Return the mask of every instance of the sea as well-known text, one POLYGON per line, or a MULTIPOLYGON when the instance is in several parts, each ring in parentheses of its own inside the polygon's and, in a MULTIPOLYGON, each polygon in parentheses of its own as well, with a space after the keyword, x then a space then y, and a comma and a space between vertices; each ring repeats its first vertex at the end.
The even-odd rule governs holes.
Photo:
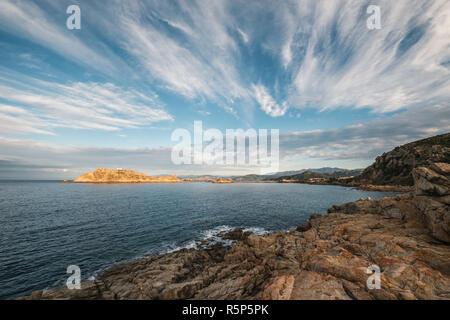
POLYGON ((74 265, 80 267, 82 280, 94 279, 113 265, 157 254, 170 252, 183 248, 197 248, 201 240, 220 241, 219 233, 238 227, 260 234, 275 231, 287 231, 307 221, 311 214, 325 214, 330 206, 369 197, 376 198, 393 195, 388 193, 360 191, 349 187, 299 184, 259 183, 217 184, 199 182, 170 184, 83 184, 61 183, 57 181, 0 181, 0 299, 10 299, 29 294, 33 291, 52 288, 64 285, 71 274, 66 273, 68 266, 74 265))

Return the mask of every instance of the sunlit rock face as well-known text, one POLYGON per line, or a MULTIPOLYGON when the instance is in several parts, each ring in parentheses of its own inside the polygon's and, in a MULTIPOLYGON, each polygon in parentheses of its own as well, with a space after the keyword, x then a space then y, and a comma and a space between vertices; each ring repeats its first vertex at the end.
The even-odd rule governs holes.
POLYGON ((422 214, 424 223, 431 232, 434 237, 442 241, 450 243, 450 165, 447 163, 434 163, 429 168, 421 167, 414 170, 413 173, 415 184, 415 202, 417 207, 422 214))
POLYGON ((95 171, 86 173, 77 178, 72 182, 79 183, 140 183, 163 182, 179 182, 182 181, 175 176, 164 176, 160 177, 154 176, 147 176, 146 174, 137 172, 131 170, 98 168, 95 171))

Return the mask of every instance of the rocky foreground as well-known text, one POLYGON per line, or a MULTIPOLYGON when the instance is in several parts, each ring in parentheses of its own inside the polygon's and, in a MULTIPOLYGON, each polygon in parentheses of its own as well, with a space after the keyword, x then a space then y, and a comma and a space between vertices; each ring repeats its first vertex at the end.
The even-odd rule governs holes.
POLYGON ((115 266, 94 281, 83 282, 81 290, 70 290, 63 288, 35 292, 24 299, 344 299, 450 299, 450 165, 446 163, 436 163, 427 168, 423 167, 414 169, 415 192, 394 197, 374 200, 367 199, 332 207, 327 215, 313 215, 307 223, 289 232, 279 232, 259 236, 237 229, 222 236, 227 239, 236 240, 235 244, 229 248, 216 245, 198 250, 186 249, 135 261, 127 264, 115 266), (381 289, 369 289, 367 285, 368 273, 367 267, 377 265, 381 272, 381 289))

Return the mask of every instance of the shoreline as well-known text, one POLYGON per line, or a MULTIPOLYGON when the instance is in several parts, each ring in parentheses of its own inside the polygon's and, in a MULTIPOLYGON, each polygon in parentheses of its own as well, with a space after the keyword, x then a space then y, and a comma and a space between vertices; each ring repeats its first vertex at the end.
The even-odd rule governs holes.
MULTIPOLYGON (((235 241, 230 247, 217 243, 199 248, 182 248, 172 252, 158 254, 111 266, 93 281, 82 281, 81 290, 69 290, 64 287, 35 291, 28 296, 17 299, 184 299, 312 299, 417 299, 450 299, 441 289, 429 295, 419 291, 418 296, 401 288, 400 283, 411 280, 406 274, 395 281, 391 275, 385 275, 385 281, 394 286, 393 290, 373 291, 374 295, 364 289, 365 269, 373 261, 360 259, 362 251, 352 247, 352 241, 345 241, 343 246, 331 247, 319 243, 328 240, 317 235, 317 229, 325 228, 333 235, 354 220, 354 214, 336 213, 324 215, 312 215, 307 223, 289 231, 272 232, 262 235, 256 235, 238 228, 222 234, 223 239, 235 241), (218 271, 220 276, 211 278, 205 277, 212 271, 218 271), (254 275, 257 283, 250 281, 252 269, 258 269, 254 275), (301 256, 307 256, 306 266, 301 268, 301 256), (294 248, 298 245, 307 249, 299 253, 294 248), (239 267, 242 256, 246 257, 243 268, 239 267), (142 286, 150 284, 149 291, 141 290, 142 286), (253 255, 257 257, 256 261, 248 261, 253 255), (231 275, 235 272, 239 273, 237 279, 231 275), (219 285, 214 285, 214 280, 220 280, 219 285), (334 270, 338 265, 343 271, 334 270), (199 289, 206 289, 197 296, 199 289), (197 274, 198 279, 189 277, 197 274), (140 279, 137 283, 131 279, 140 279), (205 282, 210 285, 203 288, 205 282)), ((428 290, 439 282, 443 282, 448 289, 450 285, 449 269, 446 263, 450 257, 450 252, 445 244, 429 245, 433 240, 427 237, 423 240, 405 237, 405 232, 399 233, 405 226, 397 221, 381 222, 386 218, 366 213, 362 218, 358 212, 359 222, 366 221, 351 229, 350 233, 373 228, 379 232, 366 234, 367 239, 374 236, 394 238, 399 237, 402 243, 417 242, 418 247, 423 246, 434 251, 421 256, 425 261, 420 267, 420 271, 432 274, 435 279, 426 285, 428 290), (436 261, 432 267, 428 266, 432 260, 436 261)), ((398 273, 406 261, 393 262, 394 268, 389 274, 398 273)), ((421 233, 420 239, 425 237, 421 226, 415 226, 406 231, 421 233)), ((389 255, 382 251, 377 259, 386 259, 389 255)), ((391 267, 391 261, 387 261, 383 268, 391 267)), ((415 255, 425 250, 413 250, 415 255)), ((378 243, 380 239, 373 239, 373 244, 378 243)), ((404 254, 402 249, 396 258, 404 254)))
POLYGON ((329 185, 345 187, 349 187, 354 189, 363 191, 382 192, 394 192, 403 193, 410 192, 414 190, 414 186, 390 185, 382 185, 360 184, 356 184, 334 183, 321 182, 299 181, 294 181, 285 180, 277 183, 296 184, 321 185, 329 185))
POLYGON ((380 185, 361 185, 357 187, 355 187, 355 189, 363 191, 382 192, 389 192, 404 193, 411 192, 414 190, 414 186, 400 186, 384 185, 386 186, 380 185))
POLYGON ((206 181, 200 180, 186 181, 180 180, 182 181, 141 181, 129 182, 119 181, 97 182, 63 181, 58 181, 59 183, 78 184, 150 184, 154 183, 161 184, 168 183, 166 184, 187 183, 200 183, 223 184, 279 184, 295 184, 318 185, 325 185, 334 186, 347 187, 362 191, 379 192, 383 192, 404 193, 413 191, 414 186, 407 186, 385 185, 350 185, 346 184, 326 183, 315 183, 300 181, 285 182, 273 181, 235 181, 219 182, 212 180, 206 181))
POLYGON ((450 234, 445 227, 449 217, 448 206, 450 168, 449 164, 437 164, 431 169, 419 168, 414 171, 416 191, 373 200, 365 199, 331 207, 325 215, 311 215, 308 222, 288 232, 275 232, 259 235, 237 229, 222 234, 222 239, 236 241, 230 248, 219 243, 199 249, 183 249, 113 266, 103 273, 95 281, 83 281, 81 290, 69 290, 63 287, 35 292, 21 299, 230 299, 450 299, 450 234), (381 270, 381 289, 373 290, 366 288, 367 267, 376 264, 381 270))

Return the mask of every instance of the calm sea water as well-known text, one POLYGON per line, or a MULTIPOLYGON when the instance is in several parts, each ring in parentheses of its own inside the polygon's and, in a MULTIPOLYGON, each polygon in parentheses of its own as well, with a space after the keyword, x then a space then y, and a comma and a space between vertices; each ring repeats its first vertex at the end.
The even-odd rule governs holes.
POLYGON ((221 184, 198 183, 176 184, 110 185, 75 184, 64 184, 53 182, 0 181, 0 299, 9 299, 28 294, 32 291, 63 285, 68 277, 66 270, 68 265, 79 265, 84 280, 95 276, 114 264, 183 247, 194 247, 198 241, 208 238, 213 240, 219 231, 235 227, 245 227, 257 233, 290 229, 306 221, 311 214, 323 214, 331 206, 369 196, 375 198, 392 194, 359 191, 343 187, 294 184, 221 184))

